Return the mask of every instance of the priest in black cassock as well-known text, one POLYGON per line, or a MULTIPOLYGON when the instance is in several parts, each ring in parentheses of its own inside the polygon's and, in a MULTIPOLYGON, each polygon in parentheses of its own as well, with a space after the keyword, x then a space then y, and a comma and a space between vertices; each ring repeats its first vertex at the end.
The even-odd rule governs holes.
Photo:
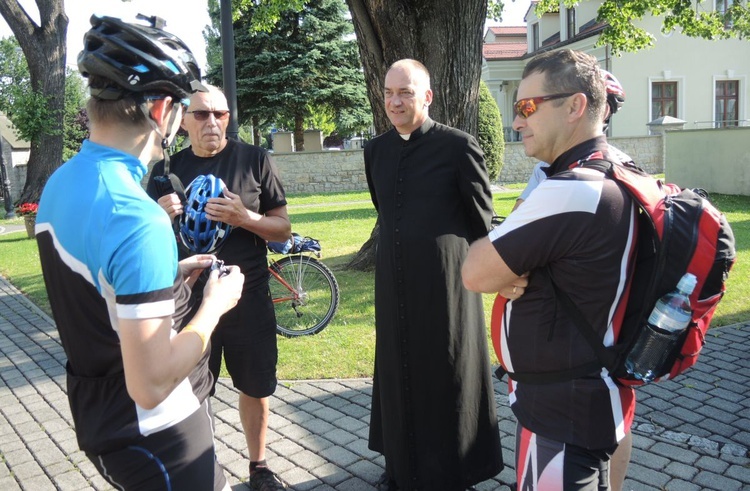
POLYGON ((427 114, 432 97, 428 70, 418 61, 405 59, 392 64, 385 78, 385 108, 394 128, 368 142, 364 152, 366 175, 372 200, 379 215, 380 231, 377 245, 375 281, 376 347, 369 448, 385 455, 386 471, 380 489, 461 491, 498 474, 503 467, 481 295, 467 291, 462 285, 461 266, 471 242, 487 235, 493 213, 491 192, 482 151, 473 136, 431 120, 427 114))

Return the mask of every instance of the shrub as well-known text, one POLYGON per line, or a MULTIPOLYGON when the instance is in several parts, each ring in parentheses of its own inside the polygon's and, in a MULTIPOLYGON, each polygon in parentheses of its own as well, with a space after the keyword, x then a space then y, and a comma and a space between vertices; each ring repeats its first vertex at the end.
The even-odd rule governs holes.
POLYGON ((484 81, 480 81, 478 110, 479 114, 478 119, 478 142, 485 154, 485 160, 490 180, 490 182, 494 182, 499 175, 502 169, 504 161, 504 149, 505 145, 501 114, 497 104, 484 81))

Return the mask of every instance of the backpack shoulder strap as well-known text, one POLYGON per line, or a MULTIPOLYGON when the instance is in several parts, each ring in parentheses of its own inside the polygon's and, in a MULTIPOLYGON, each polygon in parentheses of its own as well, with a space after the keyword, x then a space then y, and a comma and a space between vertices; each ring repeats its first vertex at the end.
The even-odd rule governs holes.
POLYGON ((569 296, 556 284, 554 280, 550 280, 556 295, 560 300, 562 306, 571 318, 573 322, 594 352, 601 366, 605 367, 608 371, 614 375, 615 370, 620 360, 620 354, 612 348, 608 348, 603 345, 595 330, 569 296))

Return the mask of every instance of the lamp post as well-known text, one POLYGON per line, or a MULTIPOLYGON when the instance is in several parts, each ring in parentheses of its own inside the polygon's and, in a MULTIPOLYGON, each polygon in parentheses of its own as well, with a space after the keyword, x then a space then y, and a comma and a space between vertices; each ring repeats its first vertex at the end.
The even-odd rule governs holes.
POLYGON ((237 140, 239 131, 237 102, 236 91, 236 78, 235 63, 234 42, 232 20, 231 0, 221 0, 220 5, 221 27, 221 35, 223 74, 224 92, 228 102, 230 113, 230 119, 227 131, 227 136, 232 139, 237 140))
POLYGON ((0 136, 0 177, 2 180, 3 195, 4 205, 6 213, 5 217, 6 219, 15 218, 15 214, 11 194, 11 183, 7 172, 4 148, 4 140, 2 136, 0 136))

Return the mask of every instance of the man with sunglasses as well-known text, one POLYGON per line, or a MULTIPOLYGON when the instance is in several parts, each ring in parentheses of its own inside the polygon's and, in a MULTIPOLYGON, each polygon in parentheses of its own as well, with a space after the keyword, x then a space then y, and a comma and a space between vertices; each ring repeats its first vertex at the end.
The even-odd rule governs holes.
POLYGON ((526 155, 551 163, 548 176, 518 209, 488 235, 472 245, 462 270, 463 282, 470 291, 497 292, 510 300, 504 305, 499 342, 501 363, 509 375, 510 404, 518 422, 516 437, 516 466, 518 489, 610 490, 610 458, 630 430, 636 405, 633 389, 617 385, 608 372, 597 365, 598 360, 555 294, 556 287, 568 294, 592 326, 600 326, 599 334, 605 347, 615 343, 624 314, 626 285, 629 281, 633 257, 635 206, 625 192, 600 172, 580 166, 586 160, 608 158, 609 150, 601 125, 605 113, 606 93, 597 59, 578 51, 558 50, 538 55, 526 65, 518 92, 513 128, 522 135, 526 155), (519 287, 516 282, 528 271, 528 286, 519 287))
MULTIPOLYGON (((603 132, 607 131, 611 117, 619 111, 625 101, 625 92, 619 81, 615 76, 606 70, 602 70, 607 96, 607 109, 603 125, 603 132)), ((539 161, 534 167, 526 186, 517 199, 512 210, 515 210, 528 196, 547 176, 546 171, 549 167, 549 163, 539 161)), ((612 157, 623 164, 632 163, 632 159, 628 155, 611 145, 608 146, 612 157)))
MULTIPOLYGON (((206 208, 207 217, 231 225, 232 230, 216 254, 219 259, 239 266, 246 277, 242 297, 237 306, 222 317, 211 338, 211 356, 208 367, 218 379, 223 358, 234 385, 240 392, 238 407, 250 458, 250 485, 252 489, 267 491, 286 489, 275 473, 270 470, 266 461, 265 448, 269 411, 269 398, 276 389, 277 338, 275 313, 269 290, 266 256, 266 240, 285 242, 291 236, 291 225, 288 217, 284 190, 277 171, 268 153, 263 148, 226 138, 229 116, 228 103, 223 93, 216 87, 208 86, 208 92, 192 95, 189 106, 181 125, 188 133, 191 145, 170 158, 170 171, 186 185, 198 176, 212 174, 226 184, 225 198, 211 198, 206 208)), ((155 178, 164 174, 164 160, 154 166, 147 187, 148 194, 159 203, 172 219, 185 211, 176 192, 159 198, 155 178)))

